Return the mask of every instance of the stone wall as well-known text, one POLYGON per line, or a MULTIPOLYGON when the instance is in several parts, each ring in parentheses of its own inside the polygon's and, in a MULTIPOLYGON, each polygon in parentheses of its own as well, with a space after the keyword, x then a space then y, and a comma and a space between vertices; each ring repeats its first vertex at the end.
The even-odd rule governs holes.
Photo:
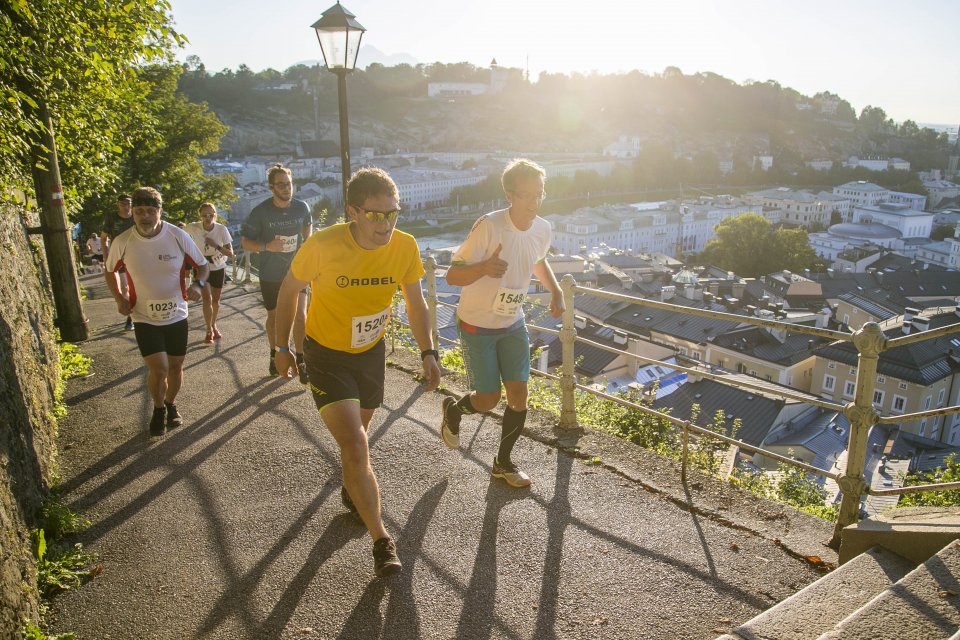
POLYGON ((46 495, 54 467, 55 441, 54 397, 58 376, 58 354, 53 327, 53 308, 39 239, 28 238, 21 213, 0 208, 0 638, 14 638, 26 619, 38 620, 38 601, 33 587, 35 570, 29 531, 38 507, 46 495))

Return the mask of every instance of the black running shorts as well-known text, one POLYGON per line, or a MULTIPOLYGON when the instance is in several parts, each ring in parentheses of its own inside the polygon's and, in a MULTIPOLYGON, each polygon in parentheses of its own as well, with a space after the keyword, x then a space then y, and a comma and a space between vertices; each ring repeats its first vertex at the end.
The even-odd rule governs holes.
POLYGON ((320 410, 327 405, 344 400, 358 400, 362 409, 376 409, 382 404, 384 393, 385 365, 385 344, 382 339, 369 350, 356 354, 329 349, 319 344, 308 336, 304 342, 304 356, 311 389, 316 406, 320 410))
POLYGON ((137 321, 134 326, 135 335, 140 352, 143 357, 162 352, 170 356, 185 356, 188 337, 188 321, 185 319, 172 324, 159 326, 137 321))

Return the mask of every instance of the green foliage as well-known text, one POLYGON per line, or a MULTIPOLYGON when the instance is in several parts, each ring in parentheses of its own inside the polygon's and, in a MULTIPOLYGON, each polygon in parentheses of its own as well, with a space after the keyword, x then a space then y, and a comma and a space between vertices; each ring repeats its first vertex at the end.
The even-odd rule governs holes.
MULTIPOLYGON (((960 481, 960 463, 954 453, 944 459, 944 465, 930 471, 910 474, 905 477, 903 487, 930 484, 937 484, 960 481)), ((905 494, 900 497, 897 507, 920 506, 951 507, 960 506, 960 490, 955 490, 921 492, 905 494)))
POLYGON ((93 571, 89 566, 93 560, 93 556, 84 552, 81 545, 77 543, 71 546, 59 543, 52 543, 48 546, 43 529, 33 529, 32 533, 37 571, 37 588, 41 597, 48 599, 61 592, 79 587, 82 582, 93 575, 93 571))
POLYGON ((79 203, 111 182, 116 174, 117 160, 129 144, 128 132, 149 126, 143 89, 136 72, 140 65, 171 58, 171 49, 185 41, 173 28, 168 0, 143 0, 139 2, 73 2, 66 0, 9 1, 0 15, 0 127, 0 182, 31 191, 31 154, 45 125, 42 106, 49 110, 56 135, 63 184, 68 208, 75 212, 79 203))
POLYGON ((941 241, 949 237, 953 237, 955 230, 955 225, 949 224, 937 224, 932 230, 930 236, 931 240, 937 241, 941 241))
POLYGON ((59 345, 60 378, 65 381, 70 379, 87 375, 90 371, 92 364, 92 360, 87 356, 83 354, 75 344, 62 342, 59 345))
POLYGON ((65 537, 78 533, 88 526, 89 522, 73 513, 56 496, 52 496, 40 509, 37 528, 31 530, 37 569, 37 591, 43 599, 48 600, 59 592, 75 588, 95 574, 97 569, 90 567, 95 557, 83 551, 82 546, 78 543, 70 545, 64 541, 65 537))
POLYGON ((715 228, 715 236, 708 241, 699 257, 700 261, 710 263, 745 277, 755 277, 785 269, 800 271, 813 266, 818 257, 808 243, 807 233, 802 229, 775 228, 766 218, 756 213, 745 213, 722 220, 715 228))
POLYGON ((49 635, 42 629, 29 620, 28 621, 22 631, 24 640, 76 640, 76 634, 71 632, 53 635, 49 635))

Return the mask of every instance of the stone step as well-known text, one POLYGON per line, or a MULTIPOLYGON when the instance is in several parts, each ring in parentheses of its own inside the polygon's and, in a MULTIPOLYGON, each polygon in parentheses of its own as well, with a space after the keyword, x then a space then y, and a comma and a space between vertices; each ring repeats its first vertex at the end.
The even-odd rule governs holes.
POLYGON ((837 624, 909 573, 917 565, 898 555, 878 547, 874 547, 742 625, 716 640, 806 640, 832 630, 837 624))
POLYGON ((960 542, 955 540, 838 624, 835 629, 820 636, 819 640, 874 640, 887 638, 900 640, 950 638, 960 630, 960 542))

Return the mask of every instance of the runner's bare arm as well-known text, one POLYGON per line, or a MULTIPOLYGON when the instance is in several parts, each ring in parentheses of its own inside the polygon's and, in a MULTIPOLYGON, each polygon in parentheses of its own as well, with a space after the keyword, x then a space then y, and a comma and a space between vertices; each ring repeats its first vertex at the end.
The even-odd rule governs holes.
MULTIPOLYGON (((408 318, 413 335, 421 351, 435 349, 430 328, 428 308, 422 292, 420 281, 400 285, 405 301, 408 318)), ((426 391, 432 391, 438 387, 440 380, 440 373, 438 361, 433 355, 427 355, 422 362, 426 391)))

